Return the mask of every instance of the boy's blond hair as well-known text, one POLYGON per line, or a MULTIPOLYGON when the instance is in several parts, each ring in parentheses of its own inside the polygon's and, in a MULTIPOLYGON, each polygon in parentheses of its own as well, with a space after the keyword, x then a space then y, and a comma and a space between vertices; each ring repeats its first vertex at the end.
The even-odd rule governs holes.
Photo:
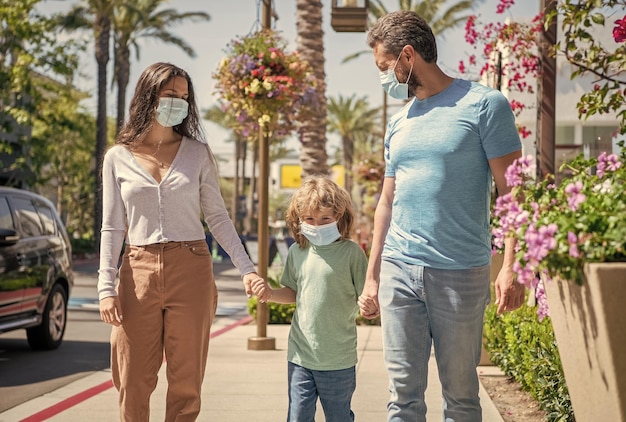
POLYGON ((335 215, 339 232, 342 239, 346 239, 350 238, 354 219, 354 214, 351 198, 347 191, 334 182, 326 176, 313 176, 304 180, 302 185, 292 196, 286 214, 286 224, 298 245, 302 248, 307 247, 308 241, 304 235, 302 235, 300 227, 301 217, 308 212, 318 210, 332 210, 335 215))

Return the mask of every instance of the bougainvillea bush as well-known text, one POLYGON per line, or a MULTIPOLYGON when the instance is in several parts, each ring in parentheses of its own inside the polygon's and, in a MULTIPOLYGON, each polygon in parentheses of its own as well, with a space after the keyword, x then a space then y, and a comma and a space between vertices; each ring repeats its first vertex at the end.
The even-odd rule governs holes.
MULTIPOLYGON (((546 13, 541 9, 530 23, 517 22, 513 19, 498 18, 498 22, 481 22, 479 16, 470 16, 465 26, 465 37, 472 50, 468 58, 459 62, 459 73, 470 73, 477 68, 479 77, 484 78, 490 75, 500 75, 508 91, 533 94, 540 71, 538 51, 539 37, 545 26, 556 23, 559 39, 554 46, 546 46, 552 54, 565 58, 574 69, 569 76, 573 79, 587 75, 595 79, 592 88, 581 96, 577 105, 578 117, 583 120, 595 114, 615 113, 622 134, 626 133, 626 43, 626 18, 624 14, 624 0, 557 0, 554 9, 546 13), (612 25, 613 40, 607 44, 598 34, 611 30, 612 25)), ((513 4, 514 0, 499 0, 496 10, 497 15, 504 16, 513 4)), ((528 105, 512 100, 511 107, 518 116, 528 105)), ((520 136, 527 137, 530 133, 525 127, 519 126, 520 136)))
POLYGON ((253 140, 258 136, 259 128, 263 128, 266 134, 283 137, 291 133, 306 116, 311 107, 315 107, 317 82, 310 66, 306 61, 301 60, 297 52, 286 52, 286 42, 272 30, 262 30, 242 37, 236 38, 227 46, 226 57, 222 60, 213 76, 216 80, 216 92, 221 97, 225 111, 234 115, 231 124, 234 131, 245 138, 253 140))

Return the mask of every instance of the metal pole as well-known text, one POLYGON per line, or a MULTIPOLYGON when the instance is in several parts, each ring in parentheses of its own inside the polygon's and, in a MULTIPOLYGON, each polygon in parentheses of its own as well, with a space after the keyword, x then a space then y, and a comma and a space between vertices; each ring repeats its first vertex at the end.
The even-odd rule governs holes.
MULTIPOLYGON (((269 141, 262 126, 260 126, 258 136, 259 165, 258 198, 258 261, 257 265, 260 277, 267 279, 269 260, 268 211, 269 199, 268 189, 269 173, 269 141)), ((267 332, 266 328, 269 318, 269 313, 267 304, 258 302, 256 322, 257 326, 257 336, 248 339, 248 350, 275 350, 275 338, 266 336, 267 332)), ((263 29, 271 29, 271 0, 263 0, 262 21, 263 25, 263 29)))

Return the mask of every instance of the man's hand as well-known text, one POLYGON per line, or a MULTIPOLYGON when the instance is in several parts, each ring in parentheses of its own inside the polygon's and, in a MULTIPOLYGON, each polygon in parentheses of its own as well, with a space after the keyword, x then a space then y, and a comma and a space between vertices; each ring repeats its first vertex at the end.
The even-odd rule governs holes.
POLYGON ((123 319, 120 301, 118 296, 112 296, 101 299, 99 304, 100 312, 101 319, 106 323, 110 324, 114 326, 118 326, 122 325, 122 321, 123 319))
POLYGON ((522 306, 525 296, 525 286, 522 284, 514 280, 513 270, 503 267, 499 273, 495 283, 495 293, 496 297, 495 304, 498 305, 497 314, 500 315, 504 312, 515 310, 522 306))

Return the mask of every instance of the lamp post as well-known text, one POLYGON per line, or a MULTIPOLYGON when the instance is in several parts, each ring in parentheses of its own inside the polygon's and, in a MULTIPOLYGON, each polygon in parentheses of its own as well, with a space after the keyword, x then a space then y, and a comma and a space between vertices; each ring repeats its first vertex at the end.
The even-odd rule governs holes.
POLYGON ((367 0, 332 0, 331 21, 331 27, 337 32, 365 32, 367 29, 367 21, 369 1, 367 0))
MULTIPOLYGON (((269 260, 269 241, 268 222, 269 196, 268 192, 269 170, 269 140, 263 127, 259 127, 258 140, 258 145, 259 157, 258 161, 259 169, 258 195, 259 200, 258 207, 258 227, 257 232, 258 236, 258 261, 257 265, 259 274, 263 279, 267 280, 269 260)), ((248 350, 275 350, 275 338, 271 337, 267 337, 267 325, 269 318, 269 313, 267 303, 257 302, 257 314, 256 318, 257 330, 256 336, 248 338, 248 350)), ((262 25, 263 29, 270 29, 272 13, 271 0, 263 0, 262 17, 262 25)))

